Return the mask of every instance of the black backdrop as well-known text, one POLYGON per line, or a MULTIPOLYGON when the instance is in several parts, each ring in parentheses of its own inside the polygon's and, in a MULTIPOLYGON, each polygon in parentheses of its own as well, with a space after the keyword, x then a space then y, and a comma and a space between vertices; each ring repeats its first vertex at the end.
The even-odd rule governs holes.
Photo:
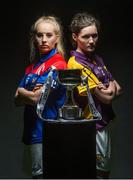
POLYGON ((65 42, 67 49, 67 57, 69 57, 69 50, 72 48, 69 41, 70 37, 68 27, 71 18, 76 12, 87 11, 97 16, 101 22, 102 28, 102 33, 99 51, 104 58, 107 65, 115 77, 124 88, 124 93, 122 97, 116 100, 113 104, 114 109, 117 115, 117 119, 113 126, 113 149, 112 170, 110 178, 133 178, 132 164, 133 160, 133 145, 132 141, 133 135, 132 106, 133 108, 132 96, 133 88, 131 76, 133 62, 132 57, 131 42, 132 44, 132 32, 133 32, 131 15, 132 11, 131 2, 127 0, 123 2, 110 0, 107 1, 85 0, 78 2, 75 0, 71 1, 69 0, 59 1, 61 0, 51 1, 42 0, 34 1, 20 1, 16 2, 11 1, 9 2, 3 1, 0 7, 0 23, 1 27, 0 32, 0 43, 1 47, 0 50, 1 56, 0 65, 0 82, 1 86, 0 91, 1 91, 0 106, 0 178, 29 178, 29 176, 23 172, 23 145, 21 142, 21 138, 23 126, 23 108, 15 108, 13 100, 15 91, 17 87, 18 83, 24 72, 24 69, 28 62, 28 33, 31 25, 35 19, 44 13, 47 14, 54 14, 60 17, 64 26, 64 33, 66 38, 65 42))

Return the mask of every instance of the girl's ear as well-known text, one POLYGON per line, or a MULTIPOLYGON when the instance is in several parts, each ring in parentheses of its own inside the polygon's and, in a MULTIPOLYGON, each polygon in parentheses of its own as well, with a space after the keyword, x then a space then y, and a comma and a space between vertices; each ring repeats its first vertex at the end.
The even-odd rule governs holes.
POLYGON ((55 43, 55 46, 56 48, 59 41, 59 38, 61 37, 57 36, 55 43))
POLYGON ((72 33, 72 37, 74 41, 77 41, 77 35, 74 33, 72 33))
POLYGON ((58 36, 57 35, 56 44, 59 42, 60 37, 58 36))

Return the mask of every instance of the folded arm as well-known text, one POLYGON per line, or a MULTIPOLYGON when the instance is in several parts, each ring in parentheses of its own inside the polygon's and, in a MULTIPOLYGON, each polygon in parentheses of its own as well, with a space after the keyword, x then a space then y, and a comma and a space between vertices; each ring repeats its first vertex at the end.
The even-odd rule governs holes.
POLYGON ((15 95, 15 104, 18 106, 26 105, 27 104, 31 105, 35 105, 38 101, 40 97, 41 93, 41 88, 40 88, 37 86, 36 86, 33 91, 26 90, 26 89, 21 87, 17 88, 15 95))
POLYGON ((110 81, 108 86, 107 87, 101 84, 98 85, 94 90, 94 94, 99 100, 105 104, 109 104, 118 96, 122 93, 122 90, 120 86, 116 81, 115 79, 114 81, 110 81))

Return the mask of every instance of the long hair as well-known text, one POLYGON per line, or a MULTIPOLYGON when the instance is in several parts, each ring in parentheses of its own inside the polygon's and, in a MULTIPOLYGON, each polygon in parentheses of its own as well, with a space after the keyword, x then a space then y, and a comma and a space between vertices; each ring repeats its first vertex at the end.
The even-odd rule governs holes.
POLYGON ((33 62, 39 55, 38 49, 36 48, 35 37, 38 24, 42 22, 46 22, 50 23, 54 25, 56 35, 60 36, 59 37, 59 40, 56 46, 57 52, 63 56, 64 58, 65 50, 64 52, 63 39, 63 29, 60 21, 59 18, 58 18, 54 16, 41 16, 40 18, 36 20, 34 24, 31 26, 30 37, 30 61, 33 62))

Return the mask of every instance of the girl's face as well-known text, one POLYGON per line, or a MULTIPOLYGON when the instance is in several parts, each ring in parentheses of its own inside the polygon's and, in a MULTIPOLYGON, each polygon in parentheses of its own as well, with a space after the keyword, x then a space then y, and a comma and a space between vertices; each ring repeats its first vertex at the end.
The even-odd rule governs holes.
POLYGON ((80 53, 90 55, 95 50, 98 39, 98 33, 97 29, 95 25, 92 25, 88 26, 82 29, 81 30, 77 36, 74 32, 72 35, 73 38, 77 45, 77 51, 82 52, 80 53))
POLYGON ((52 50, 52 49, 56 47, 56 45, 58 42, 59 37, 60 36, 56 35, 55 31, 55 27, 52 23, 48 22, 42 22, 38 24, 37 27, 36 32, 37 30, 35 37, 35 41, 37 45, 37 49, 38 48, 41 55, 46 54, 52 50))

